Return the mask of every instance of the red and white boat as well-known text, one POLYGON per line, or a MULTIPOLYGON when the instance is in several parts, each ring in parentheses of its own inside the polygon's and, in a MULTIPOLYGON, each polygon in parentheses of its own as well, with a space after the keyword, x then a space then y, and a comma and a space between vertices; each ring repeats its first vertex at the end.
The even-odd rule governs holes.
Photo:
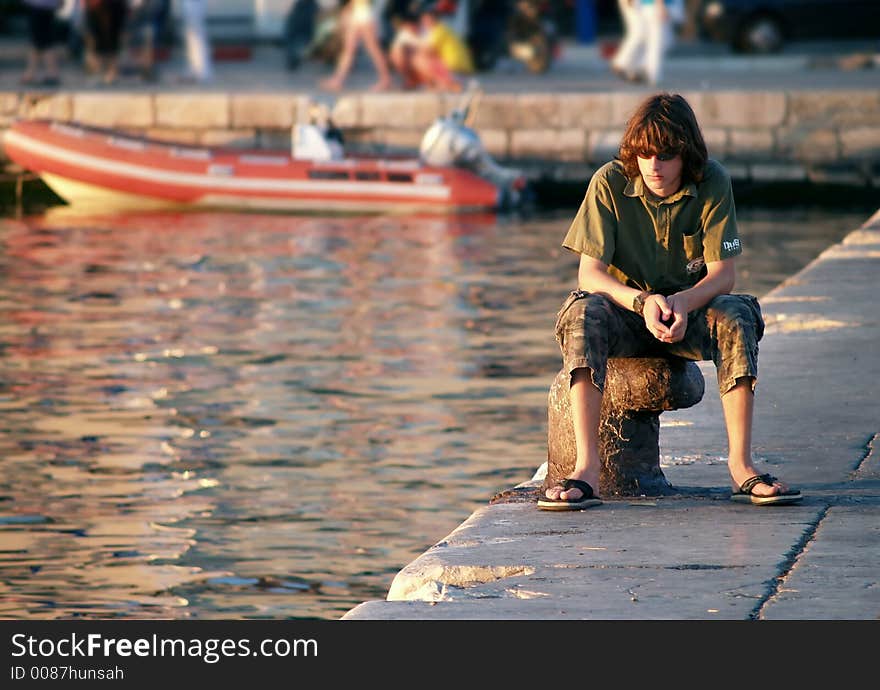
MULTIPOLYGON (((347 157, 321 141, 322 131, 306 124, 294 133, 319 144, 318 148, 277 152, 191 146, 133 137, 116 131, 45 120, 15 121, 4 134, 4 152, 14 162, 37 175, 56 193, 71 205, 98 205, 104 209, 138 209, 175 206, 276 211, 369 212, 452 211, 457 212, 495 210, 516 204, 527 181, 520 175, 495 165, 484 152, 470 155, 468 165, 431 165, 421 156, 408 159, 347 157)), ((425 134, 430 143, 447 145, 449 123, 443 117, 425 134)), ((472 129, 465 131, 467 141, 473 145, 472 129)))

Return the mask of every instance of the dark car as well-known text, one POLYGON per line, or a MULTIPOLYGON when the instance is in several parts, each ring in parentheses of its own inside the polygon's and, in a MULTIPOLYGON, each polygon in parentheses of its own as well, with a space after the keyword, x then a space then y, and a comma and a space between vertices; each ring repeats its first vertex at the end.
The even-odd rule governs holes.
POLYGON ((705 0, 700 11, 700 23, 705 33, 713 39, 728 43, 738 52, 765 53, 779 51, 787 40, 803 40, 880 39, 880 0, 705 0))

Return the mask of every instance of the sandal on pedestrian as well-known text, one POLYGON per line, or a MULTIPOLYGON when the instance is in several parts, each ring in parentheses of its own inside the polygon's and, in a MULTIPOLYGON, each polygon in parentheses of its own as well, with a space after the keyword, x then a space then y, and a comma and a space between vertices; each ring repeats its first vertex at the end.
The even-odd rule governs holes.
POLYGON ((791 489, 768 496, 759 496, 751 493, 755 486, 759 484, 764 484, 771 487, 777 479, 766 472, 765 474, 760 475, 756 475, 748 479, 741 485, 739 490, 732 493, 731 500, 737 502, 748 503, 754 505, 774 505, 791 504, 801 501, 803 497, 800 491, 795 489, 791 489))
POLYGON ((565 491, 575 488, 579 489, 582 493, 582 497, 575 499, 554 499, 544 496, 538 499, 538 508, 546 510, 568 511, 575 510, 580 510, 599 505, 603 502, 595 496, 592 487, 588 483, 581 480, 568 478, 560 481, 555 485, 565 491))

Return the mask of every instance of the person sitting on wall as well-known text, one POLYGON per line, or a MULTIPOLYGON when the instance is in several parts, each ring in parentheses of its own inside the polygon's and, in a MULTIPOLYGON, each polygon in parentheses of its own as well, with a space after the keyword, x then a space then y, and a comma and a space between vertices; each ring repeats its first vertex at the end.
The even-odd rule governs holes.
POLYGON ((417 56, 425 47, 422 34, 417 15, 407 10, 392 17, 391 22, 395 32, 389 48, 389 60, 391 64, 401 77, 403 88, 407 90, 413 89, 423 85, 424 81, 421 74, 416 67, 417 56))
POLYGON ((442 21, 436 8, 430 5, 420 11, 419 21, 422 33, 421 48, 414 56, 413 66, 421 81, 430 88, 460 92, 462 88, 460 78, 474 73, 475 69, 471 53, 466 43, 446 24, 442 21))
POLYGON ((750 295, 731 293, 735 283, 735 258, 742 253, 730 177, 720 164, 710 158, 693 110, 682 96, 660 92, 645 99, 629 119, 619 149, 619 158, 604 165, 592 176, 584 199, 563 240, 563 246, 579 255, 577 289, 571 292, 557 314, 556 337, 570 381, 569 396, 574 427, 576 454, 573 472, 538 498, 538 508, 549 510, 578 510, 600 504, 596 495, 602 463, 599 448, 599 422, 608 358, 667 355, 715 363, 728 439, 728 464, 734 500, 755 505, 795 503, 802 494, 755 466, 751 451, 754 398, 758 369, 758 344, 765 328, 758 299, 750 295))

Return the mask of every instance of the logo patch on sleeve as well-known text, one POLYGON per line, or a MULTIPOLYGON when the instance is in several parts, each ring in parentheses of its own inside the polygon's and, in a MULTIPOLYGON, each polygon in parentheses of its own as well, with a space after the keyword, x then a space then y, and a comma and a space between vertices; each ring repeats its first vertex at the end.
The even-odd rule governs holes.
POLYGON ((741 241, 737 238, 731 241, 724 241, 722 244, 723 249, 728 252, 731 251, 739 250, 741 246, 740 242, 741 241))

